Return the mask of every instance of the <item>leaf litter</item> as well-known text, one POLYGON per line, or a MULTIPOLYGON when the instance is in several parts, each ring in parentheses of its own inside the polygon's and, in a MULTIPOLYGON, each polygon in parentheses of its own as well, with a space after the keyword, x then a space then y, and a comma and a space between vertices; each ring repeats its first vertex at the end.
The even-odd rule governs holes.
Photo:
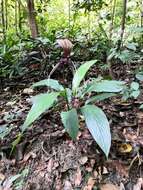
MULTIPOLYGON (((73 142, 64 131, 58 115, 54 110, 42 116, 40 121, 36 121, 31 128, 27 131, 21 141, 21 146, 17 146, 12 155, 8 154, 11 148, 11 144, 19 132, 19 126, 21 126, 29 109, 29 98, 34 92, 28 87, 27 82, 19 88, 15 89, 8 85, 0 96, 0 109, 1 113, 0 118, 0 124, 1 130, 4 124, 9 129, 9 133, 5 134, 4 138, 0 141, 1 145, 0 154, 0 188, 3 190, 11 190, 18 186, 19 182, 9 181, 12 176, 16 178, 18 176, 28 167, 29 169, 26 175, 21 182, 22 186, 21 189, 26 190, 37 189, 74 190, 80 189, 89 190, 100 188, 102 190, 131 190, 129 189, 140 190, 143 188, 143 166, 142 162, 143 148, 143 133, 142 129, 143 121, 143 115, 141 110, 139 110, 139 105, 143 102, 143 98, 141 97, 137 100, 130 100, 126 103, 122 102, 119 97, 112 98, 112 103, 109 99, 99 104, 104 110, 110 119, 112 135, 112 145, 109 160, 106 160, 99 148, 92 138, 90 134, 86 129, 83 131, 82 127, 77 141, 73 142), (17 159, 15 155, 20 150, 22 155, 21 159, 17 159)), ((32 84, 35 79, 30 79, 32 84)))

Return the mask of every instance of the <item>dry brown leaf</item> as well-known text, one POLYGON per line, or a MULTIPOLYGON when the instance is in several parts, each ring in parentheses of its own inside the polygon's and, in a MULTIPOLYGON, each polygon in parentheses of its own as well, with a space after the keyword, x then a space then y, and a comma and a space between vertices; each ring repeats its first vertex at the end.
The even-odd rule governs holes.
POLYGON ((100 190, 120 190, 119 187, 116 186, 112 184, 104 184, 106 185, 102 185, 100 188, 100 190))
POLYGON ((24 157, 22 161, 20 161, 20 163, 24 163, 27 162, 32 156, 33 159, 36 158, 36 154, 33 152, 29 152, 28 154, 24 155, 24 157))
POLYGON ((84 169, 88 172, 92 172, 93 168, 92 167, 88 167, 88 166, 84 169))
POLYGON ((120 186, 120 190, 125 190, 125 187, 123 183, 121 181, 120 186))
POLYGON ((48 163, 47 168, 47 170, 50 174, 52 171, 52 170, 54 163, 53 159, 51 158, 48 163))
POLYGON ((119 152, 122 153, 130 153, 133 149, 134 148, 130 145, 132 144, 126 143, 124 143, 120 145, 119 148, 119 152))
POLYGON ((104 175, 109 173, 106 167, 104 165, 102 174, 104 174, 104 175))
POLYGON ((95 178, 94 180, 91 176, 88 180, 87 184, 84 188, 84 190, 92 190, 93 187, 95 183, 95 178))
POLYGON ((91 167, 94 167, 95 163, 95 159, 91 159, 90 162, 91 167))
POLYGON ((62 188, 62 183, 60 178, 55 180, 56 183, 55 190, 61 190, 62 188))
POLYGON ((77 172, 75 176, 75 186, 79 186, 81 183, 82 177, 80 167, 79 169, 78 167, 77 172))
POLYGON ((93 174, 95 179, 98 178, 98 173, 95 169, 93 172, 93 174))
POLYGON ((0 175, 0 181, 3 181, 5 178, 5 174, 4 176, 1 172, 0 175))
POLYGON ((6 179, 1 187, 0 185, 0 190, 12 190, 12 182, 8 179, 7 180, 6 179))
POLYGON ((110 169, 111 167, 112 171, 113 169, 116 170, 117 173, 122 177, 128 177, 128 167, 123 163, 117 160, 111 160, 113 161, 109 161, 107 162, 110 169))
POLYGON ((32 88, 25 88, 22 93, 25 94, 29 95, 33 93, 34 92, 32 88))
POLYGON ((85 157, 81 157, 79 160, 79 162, 82 166, 83 165, 88 161, 88 157, 87 156, 83 156, 85 157))
POLYGON ((65 181, 64 187, 63 190, 73 190, 71 183, 69 181, 65 181))
POLYGON ((134 185, 133 190, 141 190, 143 187, 143 178, 139 178, 136 185, 134 185))

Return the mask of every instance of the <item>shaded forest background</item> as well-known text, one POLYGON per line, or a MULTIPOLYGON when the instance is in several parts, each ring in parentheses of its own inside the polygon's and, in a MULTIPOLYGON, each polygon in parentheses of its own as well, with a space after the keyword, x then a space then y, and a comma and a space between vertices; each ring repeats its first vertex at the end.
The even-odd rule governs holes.
MULTIPOLYGON (((0 35, 0 62, 1 66, 0 75, 5 76, 20 75, 27 70, 27 66, 25 62, 27 62, 28 53, 37 50, 38 45, 43 50, 39 50, 43 55, 43 59, 47 58, 47 63, 56 58, 57 50, 54 45, 57 38, 69 38, 74 44, 73 59, 86 60, 92 58, 96 58, 103 63, 107 61, 107 57, 111 58, 112 57, 119 59, 123 62, 129 62, 132 60, 137 58, 142 51, 143 39, 143 31, 142 27, 143 23, 143 7, 142 0, 129 1, 125 0, 105 0, 107 1, 99 0, 87 0, 85 1, 73 0, 43 1, 38 1, 29 0, 25 1, 19 0, 15 1, 5 0, 1 0, 1 12, 0 35), (54 53, 48 49, 49 47, 54 49, 54 53), (84 53, 86 48, 86 54, 84 53)), ((33 52, 29 57, 34 56, 37 62, 40 62, 42 68, 42 64, 43 64, 33 52)))

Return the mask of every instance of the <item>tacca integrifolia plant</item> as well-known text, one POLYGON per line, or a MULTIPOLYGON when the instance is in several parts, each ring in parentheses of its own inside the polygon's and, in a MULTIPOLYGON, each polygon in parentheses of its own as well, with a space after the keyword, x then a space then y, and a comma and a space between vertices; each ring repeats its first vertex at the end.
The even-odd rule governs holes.
POLYGON ((75 140, 78 134, 79 128, 78 114, 83 115, 85 119, 85 123, 93 137, 108 158, 108 156, 111 144, 111 136, 109 124, 108 120, 102 109, 92 103, 98 100, 103 100, 110 97, 123 90, 124 82, 112 80, 110 81, 106 80, 102 80, 101 78, 96 79, 92 79, 90 82, 86 83, 86 81, 81 87, 80 84, 88 70, 89 70, 91 66, 97 62, 96 60, 92 60, 87 62, 79 67, 75 73, 72 82, 72 89, 64 88, 57 80, 49 79, 43 80, 34 84, 33 87, 46 86, 50 87, 54 91, 48 93, 40 94, 32 98, 33 105, 27 116, 27 117, 22 127, 22 132, 24 132, 40 115, 53 106, 55 106, 55 102, 58 103, 58 98, 62 97, 64 101, 67 105, 67 110, 61 111, 61 119, 64 126, 66 130, 72 139, 75 140), (96 94, 89 98, 85 98, 90 94, 96 94))

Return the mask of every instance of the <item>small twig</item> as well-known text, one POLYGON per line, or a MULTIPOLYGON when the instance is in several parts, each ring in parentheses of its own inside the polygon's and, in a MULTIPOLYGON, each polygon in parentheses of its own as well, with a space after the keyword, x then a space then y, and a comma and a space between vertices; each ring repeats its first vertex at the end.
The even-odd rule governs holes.
POLYGON ((137 154, 132 160, 130 164, 129 169, 130 170, 134 162, 138 159, 139 163, 139 165, 141 165, 141 161, 139 153, 137 153, 137 154))
POLYGON ((57 69, 59 67, 61 63, 59 61, 53 68, 49 74, 48 77, 49 79, 51 76, 57 69))

